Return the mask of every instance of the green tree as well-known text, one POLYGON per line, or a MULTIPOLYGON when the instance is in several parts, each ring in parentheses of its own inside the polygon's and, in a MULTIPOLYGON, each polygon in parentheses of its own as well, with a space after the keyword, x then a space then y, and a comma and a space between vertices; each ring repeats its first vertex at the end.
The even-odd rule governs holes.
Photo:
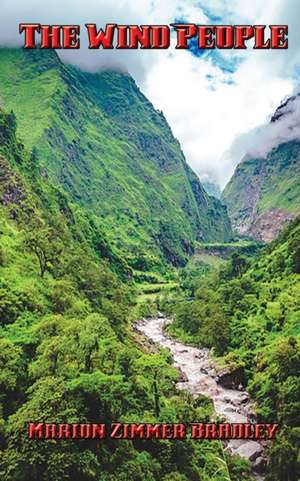
POLYGON ((43 278, 46 272, 50 270, 55 262, 58 262, 60 256, 63 250, 63 245, 57 234, 53 229, 49 228, 38 229, 33 227, 31 231, 27 231, 24 241, 25 248, 36 256, 38 260, 40 272, 40 276, 43 278))

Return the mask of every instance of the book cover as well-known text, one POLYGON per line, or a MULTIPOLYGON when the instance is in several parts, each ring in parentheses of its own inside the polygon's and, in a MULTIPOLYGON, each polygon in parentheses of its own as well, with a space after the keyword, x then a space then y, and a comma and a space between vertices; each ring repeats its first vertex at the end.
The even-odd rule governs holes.
POLYGON ((298 3, 292 0, 243 1, 195 0, 152 1, 62 0, 49 3, 1 0, 0 29, 0 481, 299 481, 300 351, 299 347, 300 303, 300 73, 298 3))

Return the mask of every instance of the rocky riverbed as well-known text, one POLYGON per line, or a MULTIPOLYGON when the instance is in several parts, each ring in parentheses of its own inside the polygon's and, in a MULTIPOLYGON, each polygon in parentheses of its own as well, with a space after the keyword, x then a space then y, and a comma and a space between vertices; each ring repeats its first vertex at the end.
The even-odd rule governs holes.
MULTIPOLYGON (((211 359, 207 348, 197 348, 184 344, 169 337, 164 331, 164 326, 171 321, 163 317, 158 317, 151 319, 145 319, 138 321, 135 325, 136 330, 152 342, 170 350, 173 358, 174 364, 181 372, 181 380, 177 384, 178 389, 185 389, 195 395, 200 394, 207 396, 213 401, 214 407, 216 414, 227 422, 234 423, 247 423, 255 420, 255 411, 247 393, 241 386, 237 389, 230 389, 223 386, 220 382, 219 376, 211 359)), ((234 454, 238 454, 251 462, 257 480, 263 480, 262 474, 265 461, 263 457, 263 443, 251 440, 230 440, 225 443, 225 449, 234 454)))

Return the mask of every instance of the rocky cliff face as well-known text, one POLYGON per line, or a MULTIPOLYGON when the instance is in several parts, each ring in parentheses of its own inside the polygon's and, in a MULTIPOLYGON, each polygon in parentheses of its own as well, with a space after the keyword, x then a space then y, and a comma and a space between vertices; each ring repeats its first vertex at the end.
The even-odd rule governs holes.
POLYGON ((153 265, 166 260, 175 265, 181 265, 192 250, 194 240, 228 240, 231 236, 230 222, 225 208, 216 200, 207 195, 197 177, 188 166, 179 145, 161 112, 156 111, 129 75, 118 72, 85 73, 62 63, 53 51, 26 51, 10 49, 0 49, 0 96, 5 109, 15 111, 18 128, 17 134, 29 151, 33 149, 41 167, 39 171, 64 189, 73 203, 95 215, 110 242, 133 268, 151 269, 153 265))
POLYGON ((264 157, 255 158, 245 157, 237 167, 233 176, 222 194, 222 201, 227 205, 234 229, 241 234, 249 236, 262 241, 269 242, 275 238, 285 223, 294 218, 300 211, 300 142, 297 134, 300 123, 300 116, 295 109, 295 100, 300 96, 294 96, 282 104, 276 111, 271 120, 271 124, 278 121, 278 141, 264 157), (283 141, 285 134, 287 140, 283 141))

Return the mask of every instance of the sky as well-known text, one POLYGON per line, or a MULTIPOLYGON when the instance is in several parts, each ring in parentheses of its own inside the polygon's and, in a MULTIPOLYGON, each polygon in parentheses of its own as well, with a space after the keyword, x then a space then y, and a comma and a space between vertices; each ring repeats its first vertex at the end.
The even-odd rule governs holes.
POLYGON ((22 45, 23 38, 18 34, 18 23, 23 22, 34 22, 50 24, 75 24, 96 23, 99 27, 109 23, 136 24, 168 24, 180 21, 201 24, 287 24, 289 28, 289 49, 277 51, 263 50, 226 51, 218 50, 176 50, 172 48, 164 51, 128 50, 90 51, 86 49, 85 36, 81 35, 82 43, 80 51, 57 51, 62 59, 85 70, 95 71, 105 68, 119 69, 130 72, 140 88, 156 108, 163 111, 175 135, 180 142, 187 161, 202 180, 209 179, 224 187, 230 178, 236 165, 247 154, 264 156, 286 133, 287 137, 298 135, 299 128, 295 128, 295 114, 300 110, 297 105, 291 118, 292 127, 285 125, 282 136, 276 127, 268 125, 270 117, 283 99, 297 91, 300 77, 300 30, 298 24, 300 13, 300 0, 208 0, 204 1, 188 0, 121 0, 113 3, 109 0, 52 0, 47 5, 39 0, 1 0, 0 45, 22 45))

